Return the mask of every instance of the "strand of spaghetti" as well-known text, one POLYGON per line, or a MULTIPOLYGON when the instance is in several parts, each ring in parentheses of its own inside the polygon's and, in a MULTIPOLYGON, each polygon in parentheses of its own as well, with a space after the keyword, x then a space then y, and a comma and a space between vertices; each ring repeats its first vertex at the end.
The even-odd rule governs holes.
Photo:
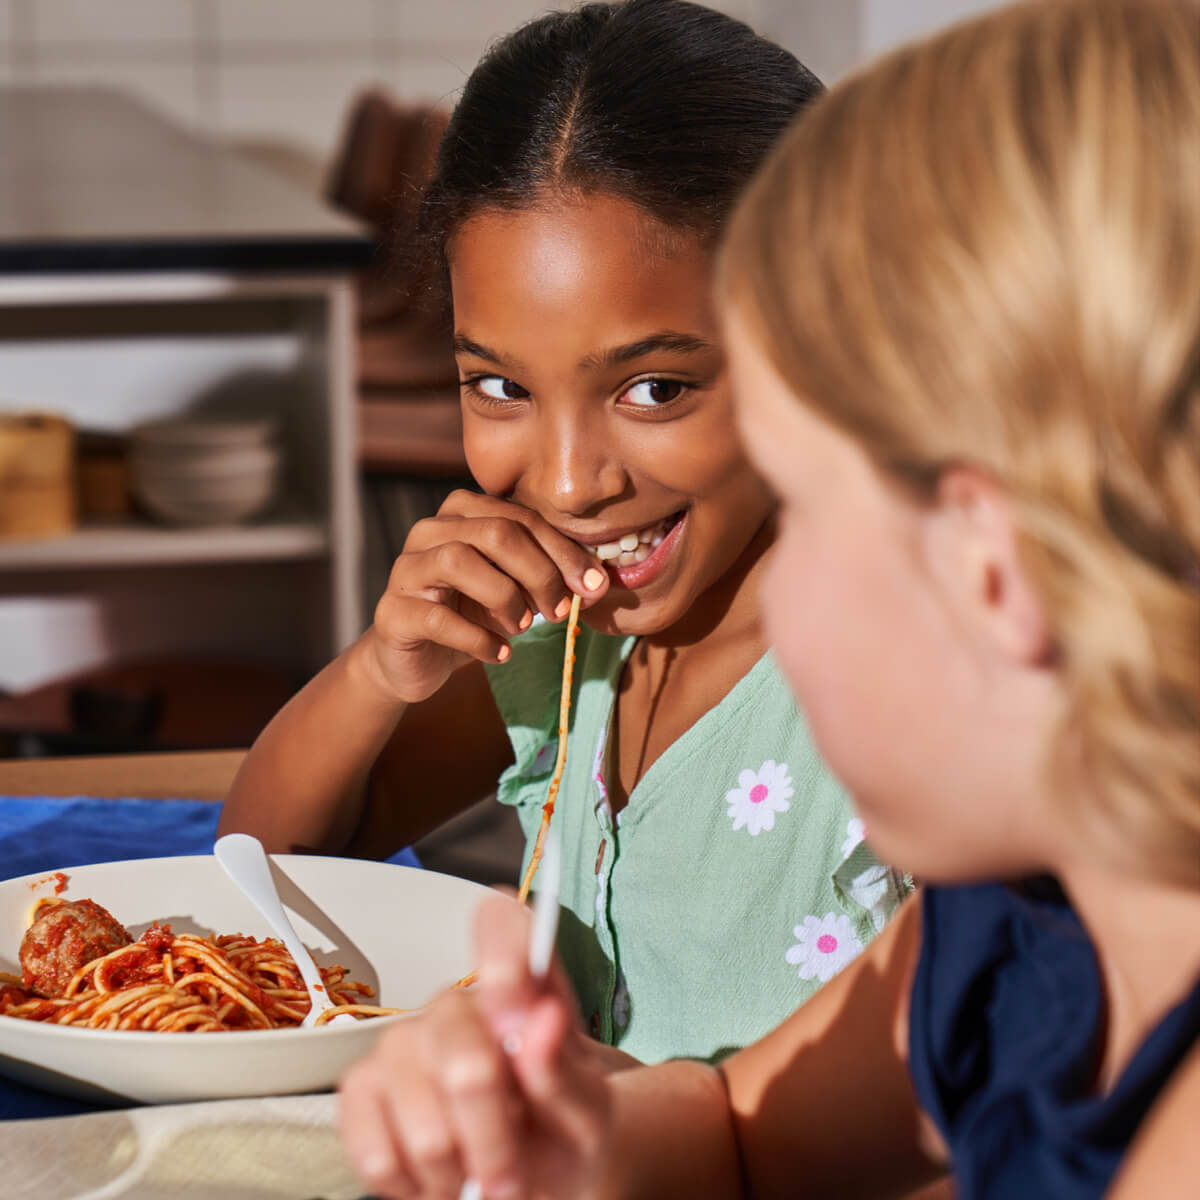
POLYGON ((404 1009, 387 1008, 371 1005, 348 1003, 335 1006, 319 1014, 315 1022, 317 1026, 323 1025, 343 1013, 356 1014, 369 1016, 388 1015, 408 1011, 404 1009))
POLYGON ((578 619, 580 611, 581 597, 576 593, 572 598, 567 620, 568 624, 565 642, 560 698, 557 755, 533 851, 518 893, 518 901, 522 903, 526 900, 543 854, 545 840, 553 813, 566 758, 576 639, 579 631, 578 619))
MULTIPOLYGON (((543 804, 541 820, 530 859, 519 889, 517 899, 520 904, 525 902, 543 855, 545 840, 553 813, 566 758, 576 639, 579 631, 580 595, 573 594, 568 615, 560 696, 557 753, 546 799, 543 804)), ((473 971, 454 983, 454 988, 470 987, 477 979, 477 972, 473 971)))

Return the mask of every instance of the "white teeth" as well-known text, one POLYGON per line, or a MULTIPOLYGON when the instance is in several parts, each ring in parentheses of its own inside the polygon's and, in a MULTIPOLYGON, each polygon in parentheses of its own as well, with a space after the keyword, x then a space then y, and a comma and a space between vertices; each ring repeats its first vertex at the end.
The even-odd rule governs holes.
POLYGON ((601 562, 611 562, 618 566, 627 566, 642 562, 662 543, 666 535, 669 518, 639 531, 624 534, 618 540, 593 547, 590 552, 601 562))

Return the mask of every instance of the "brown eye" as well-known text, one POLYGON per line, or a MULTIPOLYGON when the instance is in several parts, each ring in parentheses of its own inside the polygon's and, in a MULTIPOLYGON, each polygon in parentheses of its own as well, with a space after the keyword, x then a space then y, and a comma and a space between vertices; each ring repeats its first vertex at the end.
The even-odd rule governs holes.
POLYGON ((528 397, 528 391, 510 379, 498 376, 484 376, 473 381, 474 387, 483 395, 489 399, 496 400, 516 400, 528 397))
POLYGON ((633 406, 642 407, 659 407, 677 399, 686 389, 687 385, 681 381, 667 378, 654 378, 638 382, 626 391, 624 399, 633 406))

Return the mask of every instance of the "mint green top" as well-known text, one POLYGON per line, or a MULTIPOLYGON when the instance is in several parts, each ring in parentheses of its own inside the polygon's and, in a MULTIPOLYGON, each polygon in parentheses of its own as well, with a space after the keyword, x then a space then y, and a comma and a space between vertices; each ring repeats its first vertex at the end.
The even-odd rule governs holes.
MULTIPOLYGON (((558 946, 592 1035, 649 1063, 676 1056, 715 1060, 767 1033, 856 955, 889 917, 910 883, 872 858, 846 795, 824 766, 772 656, 767 654, 649 768, 615 821, 607 799, 607 741, 621 669, 636 640, 599 635, 583 627, 578 638, 567 759, 553 820, 562 837, 563 867, 558 946)), ((513 659, 487 672, 513 746, 516 761, 499 780, 498 799, 517 808, 530 854, 556 755, 565 624, 543 623, 513 641, 513 659)))

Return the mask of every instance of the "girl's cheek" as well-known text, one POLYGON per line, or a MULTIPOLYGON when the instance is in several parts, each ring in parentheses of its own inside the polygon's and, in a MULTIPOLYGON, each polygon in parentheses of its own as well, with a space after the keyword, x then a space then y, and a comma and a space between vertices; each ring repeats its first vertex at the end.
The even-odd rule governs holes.
POLYGON ((470 473, 480 487, 487 493, 494 496, 503 496, 511 494, 522 477, 524 457, 516 440, 508 433, 480 421, 478 428, 472 428, 474 423, 469 417, 464 423, 464 453, 470 473))

